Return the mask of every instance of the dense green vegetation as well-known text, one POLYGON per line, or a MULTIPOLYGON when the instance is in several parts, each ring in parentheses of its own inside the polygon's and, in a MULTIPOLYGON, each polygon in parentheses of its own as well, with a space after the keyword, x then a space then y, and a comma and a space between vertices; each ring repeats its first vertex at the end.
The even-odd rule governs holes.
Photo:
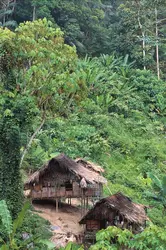
MULTIPOLYGON (((132 235, 128 232, 123 236, 123 232, 108 231, 99 234, 96 245, 91 249, 99 249, 102 244, 107 244, 106 248, 101 249, 121 249, 122 245, 139 249, 164 249, 166 243, 164 237, 166 221, 165 211, 166 205, 166 190, 165 185, 166 163, 166 93, 165 70, 165 18, 164 1, 123 1, 86 1, 46 0, 36 1, 28 0, 14 1, 0 0, 0 7, 0 75, 0 200, 6 200, 1 206, 9 206, 0 209, 0 216, 2 210, 10 211, 12 218, 16 218, 23 204, 22 179, 26 178, 27 173, 32 172, 40 167, 47 160, 59 153, 63 152, 73 158, 84 157, 100 164, 105 168, 105 175, 108 180, 108 186, 105 186, 105 195, 119 191, 131 197, 135 201, 153 206, 147 212, 153 224, 140 236, 131 242, 132 235), (115 246, 110 246, 110 238, 119 234, 123 237, 115 246), (142 248, 136 247, 141 238, 142 248), (159 236, 158 243, 151 241, 159 236), (19 23, 27 21, 24 25, 19 23), (43 19, 35 20, 44 17, 48 17, 43 19)), ((44 223, 31 213, 25 216, 24 224, 20 226, 16 238, 19 242, 21 233, 25 231, 34 237, 40 237, 34 226, 44 223)), ((2 241, 10 245, 10 239, 4 228, 4 219, 0 223, 2 241)), ((13 246, 1 249, 19 249, 13 246)), ((44 239, 45 231, 40 236, 44 239)), ((11 227, 10 234, 13 236, 11 227)), ((10 225, 12 220, 10 216, 10 225)))
POLYGON ((136 0, 132 1, 124 0, 83 0, 81 1, 75 0, 0 0, 0 24, 14 29, 19 23, 26 21, 30 21, 45 17, 49 20, 52 21, 55 27, 59 27, 64 31, 65 37, 65 42, 72 46, 76 45, 79 55, 83 55, 87 54, 92 55, 108 54, 115 53, 120 56, 129 55, 129 59, 136 62, 136 67, 153 70, 160 77, 165 77, 165 55, 166 37, 165 33, 166 29, 165 14, 165 1, 163 0, 136 0))
POLYGON ((28 248, 43 249, 52 249, 54 248, 54 244, 47 240, 46 239, 47 236, 51 236, 52 235, 48 233, 48 228, 45 227, 44 231, 42 226, 46 226, 46 222, 39 217, 34 215, 31 219, 31 215, 29 211, 28 212, 29 204, 27 203, 26 202, 16 219, 12 221, 12 217, 5 201, 1 199, 0 204, 0 216, 1 220, 0 229, 0 237, 1 247, 0 249, 9 250, 9 249, 16 250, 21 249, 23 250, 28 248), (45 240, 42 240, 41 237, 44 237, 45 240), (40 233, 36 230, 39 230, 40 227, 40 233), (36 228, 33 227, 36 226, 36 228))
POLYGON ((111 250, 130 249, 139 249, 137 250, 146 249, 154 249, 152 250, 158 249, 162 249, 164 250, 166 245, 166 241, 165 230, 162 229, 157 227, 158 226, 151 225, 142 232, 140 234, 134 235, 129 231, 125 229, 126 230, 121 230, 120 228, 114 227, 108 227, 106 230, 102 230, 97 233, 96 238, 97 242, 95 245, 90 247, 90 250, 97 250, 101 249, 102 250, 111 250), (118 240, 114 241, 115 237, 118 240))

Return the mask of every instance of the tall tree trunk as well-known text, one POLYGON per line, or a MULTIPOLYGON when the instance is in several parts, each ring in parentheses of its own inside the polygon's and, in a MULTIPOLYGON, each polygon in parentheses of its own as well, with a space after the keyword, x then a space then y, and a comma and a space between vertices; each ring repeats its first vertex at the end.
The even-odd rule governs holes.
POLYGON ((158 12, 156 7, 155 10, 155 16, 156 30, 156 60, 157 74, 159 80, 160 78, 160 70, 159 55, 159 47, 158 32, 158 12))
POLYGON ((12 13, 13 12, 14 12, 16 4, 16 0, 14 0, 13 3, 12 13))
POLYGON ((142 36, 143 42, 142 47, 143 45, 143 58, 144 66, 144 70, 146 70, 145 62, 146 58, 146 50, 145 37, 145 33, 146 32, 142 31, 142 36))
POLYGON ((9 0, 8 1, 3 3, 4 7, 3 12, 4 10, 3 23, 3 28, 5 26, 6 20, 6 12, 9 5, 9 0))
POLYGON ((6 20, 6 16, 5 12, 6 14, 6 9, 4 9, 3 24, 3 28, 5 26, 6 20))
POLYGON ((36 6, 34 6, 33 9, 33 18, 32 18, 34 22, 36 19, 36 6))
POLYGON ((141 31, 142 37, 142 49, 143 61, 144 67, 143 65, 144 69, 145 71, 146 69, 145 61, 146 59, 146 50, 145 35, 145 30, 144 32, 143 27, 140 20, 140 8, 138 11, 138 23, 141 31))
POLYGON ((10 4, 13 4, 12 11, 13 14, 15 8, 16 2, 16 0, 10 0, 2 2, 2 7, 4 8, 2 8, 4 12, 3 18, 3 22, 2 23, 4 28, 8 15, 7 17, 6 13, 7 11, 10 6, 10 4))

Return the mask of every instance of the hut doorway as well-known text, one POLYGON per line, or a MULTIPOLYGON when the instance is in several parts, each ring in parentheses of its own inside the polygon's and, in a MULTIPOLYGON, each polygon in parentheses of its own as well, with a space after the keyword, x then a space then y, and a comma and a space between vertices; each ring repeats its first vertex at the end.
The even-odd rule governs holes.
POLYGON ((104 219, 100 221, 100 229, 106 229, 107 227, 107 221, 108 220, 104 219))

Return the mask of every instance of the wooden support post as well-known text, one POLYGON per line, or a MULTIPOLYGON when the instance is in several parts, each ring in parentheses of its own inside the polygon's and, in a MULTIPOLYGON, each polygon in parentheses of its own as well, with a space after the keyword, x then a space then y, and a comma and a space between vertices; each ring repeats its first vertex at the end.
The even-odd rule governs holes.
POLYGON ((51 196, 51 187, 48 187, 48 198, 52 197, 51 196))
POLYGON ((56 211, 58 214, 58 198, 56 198, 56 211))
POLYGON ((88 210, 88 195, 87 197, 86 206, 86 210, 88 210))
POLYGON ((84 214, 82 215, 85 215, 86 208, 85 201, 85 194, 84 197, 83 201, 84 205, 83 203, 84 209, 84 214))
POLYGON ((83 190, 81 188, 81 216, 83 216, 83 190))

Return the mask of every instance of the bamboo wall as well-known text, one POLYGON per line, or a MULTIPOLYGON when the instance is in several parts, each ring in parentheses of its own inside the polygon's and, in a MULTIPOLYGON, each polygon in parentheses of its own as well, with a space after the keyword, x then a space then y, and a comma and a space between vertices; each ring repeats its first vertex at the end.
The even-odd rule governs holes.
POLYGON ((32 199, 36 199, 59 198, 79 198, 83 196, 86 197, 101 197, 102 195, 102 189, 101 185, 97 185, 97 184, 92 187, 88 187, 88 188, 84 190, 80 188, 79 184, 77 182, 73 182, 72 187, 72 189, 66 189, 66 187, 65 186, 57 187, 56 186, 54 187, 46 186, 48 187, 37 186, 33 187, 33 188, 30 195, 32 199))

